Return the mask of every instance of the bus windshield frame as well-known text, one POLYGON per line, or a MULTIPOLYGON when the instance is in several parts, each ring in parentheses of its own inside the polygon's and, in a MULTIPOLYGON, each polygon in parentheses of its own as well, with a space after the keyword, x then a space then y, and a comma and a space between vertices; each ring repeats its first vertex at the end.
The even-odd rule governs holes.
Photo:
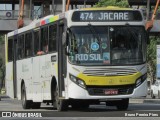
POLYGON ((115 66, 133 65, 137 65, 142 64, 146 62, 146 43, 147 39, 146 36, 146 32, 144 28, 144 26, 95 26, 90 25, 86 26, 74 26, 69 29, 68 36, 68 41, 69 62, 72 64, 83 66, 112 66, 117 65, 115 66))

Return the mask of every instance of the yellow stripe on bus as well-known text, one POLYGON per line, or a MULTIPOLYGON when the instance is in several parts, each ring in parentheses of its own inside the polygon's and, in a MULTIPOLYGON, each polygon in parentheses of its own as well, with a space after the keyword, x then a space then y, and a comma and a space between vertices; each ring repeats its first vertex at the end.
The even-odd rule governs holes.
POLYGON ((54 63, 55 74, 58 76, 58 64, 56 63, 54 63))
POLYGON ((88 76, 81 73, 77 76, 79 78, 85 81, 86 85, 97 85, 102 86, 109 85, 113 86, 111 85, 124 85, 131 84, 135 84, 136 81, 142 74, 139 72, 136 73, 132 75, 122 76, 103 76, 105 77, 101 76, 88 76))
POLYGON ((33 30, 35 31, 40 30, 40 28, 38 27, 33 30))
POLYGON ((13 70, 10 77, 10 80, 13 81, 13 70))

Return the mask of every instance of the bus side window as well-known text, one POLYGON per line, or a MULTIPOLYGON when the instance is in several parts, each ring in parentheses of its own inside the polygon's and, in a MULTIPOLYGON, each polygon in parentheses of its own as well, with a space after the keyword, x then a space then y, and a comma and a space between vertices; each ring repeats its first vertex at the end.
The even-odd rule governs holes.
POLYGON ((8 61, 13 61, 13 39, 9 39, 8 42, 8 61))
POLYGON ((25 38, 25 57, 31 57, 32 55, 32 33, 30 32, 28 33, 26 33, 25 38))
POLYGON ((56 51, 56 43, 57 29, 57 25, 55 24, 50 26, 49 27, 49 51, 51 52, 56 51))
POLYGON ((42 35, 41 39, 42 37, 41 42, 41 51, 43 51, 45 53, 49 52, 48 51, 48 27, 45 27, 41 29, 41 35, 42 35))
POLYGON ((24 57, 24 35, 20 35, 18 38, 18 59, 23 59, 24 57))
POLYGON ((34 54, 35 56, 38 52, 39 50, 40 52, 40 45, 39 47, 40 43, 40 36, 39 29, 38 31, 34 31, 34 54))

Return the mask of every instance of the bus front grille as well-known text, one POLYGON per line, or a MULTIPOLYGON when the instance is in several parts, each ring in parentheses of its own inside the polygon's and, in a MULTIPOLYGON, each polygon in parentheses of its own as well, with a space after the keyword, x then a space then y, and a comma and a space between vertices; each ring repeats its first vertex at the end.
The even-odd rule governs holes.
POLYGON ((125 95, 132 94, 134 89, 134 85, 124 85, 122 86, 112 86, 114 87, 110 86, 97 87, 95 86, 87 86, 87 90, 90 96, 91 95, 100 95, 104 96, 117 95, 125 95), (118 94, 105 94, 106 89, 107 90, 117 90, 118 92, 118 94))
POLYGON ((93 67, 95 68, 88 68, 82 73, 88 76, 119 76, 132 75, 138 72, 136 69, 132 68, 101 68, 103 67, 99 68, 93 67))

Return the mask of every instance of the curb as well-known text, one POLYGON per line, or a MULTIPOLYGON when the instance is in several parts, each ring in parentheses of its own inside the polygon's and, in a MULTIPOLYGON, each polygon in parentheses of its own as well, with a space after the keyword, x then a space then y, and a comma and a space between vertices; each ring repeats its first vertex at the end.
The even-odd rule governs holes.
POLYGON ((129 99, 129 103, 144 103, 144 99, 129 99))
POLYGON ((5 95, 0 95, 0 99, 3 98, 9 98, 9 96, 5 95))
POLYGON ((144 102, 142 103, 149 103, 160 104, 160 99, 144 99, 144 102))
POLYGON ((160 104, 160 99, 131 99, 130 98, 129 103, 147 103, 160 104))

